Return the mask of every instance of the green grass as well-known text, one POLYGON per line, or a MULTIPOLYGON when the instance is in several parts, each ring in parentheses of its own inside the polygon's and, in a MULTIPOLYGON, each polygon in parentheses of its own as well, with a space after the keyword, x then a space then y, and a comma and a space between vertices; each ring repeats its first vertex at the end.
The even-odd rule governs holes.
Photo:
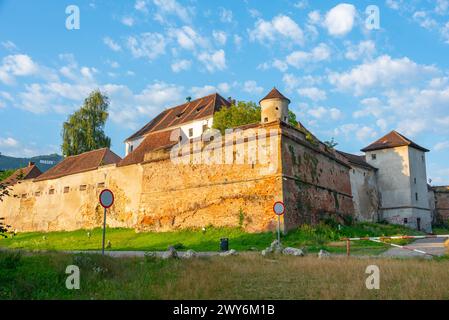
POLYGON ((17 169, 8 169, 10 170, 0 171, 0 181, 2 181, 12 175, 16 170, 17 169))
POLYGON ((96 254, 71 254, 55 253, 25 254, 21 255, 16 252, 0 252, 0 300, 11 299, 83 299, 87 300, 110 299, 307 299, 449 299, 449 278, 447 274, 449 263, 448 259, 361 259, 353 257, 319 259, 314 256, 299 257, 281 256, 266 258, 257 253, 248 253, 239 256, 165 260, 153 258, 113 258, 96 254), (381 273, 381 290, 367 290, 365 286, 367 275, 365 271, 367 266, 374 264, 380 267, 381 273), (65 272, 68 265, 77 265, 80 270, 80 290, 68 290, 65 285, 68 276, 65 272))
MULTIPOLYGON (((186 230, 171 232, 147 232, 137 233, 132 229, 115 228, 106 230, 106 239, 111 242, 111 248, 106 250, 133 251, 157 251, 166 250, 168 246, 175 245, 181 250, 192 249, 196 251, 218 251, 220 238, 229 238, 229 247, 239 251, 256 250, 261 250, 267 247, 276 237, 276 233, 271 232, 259 233, 246 233, 239 228, 218 228, 208 227, 205 231, 199 230, 186 230)), ((282 241, 285 246, 301 247, 313 252, 323 249, 333 252, 342 252, 346 251, 344 242, 338 241, 343 237, 382 236, 405 234, 413 235, 421 233, 400 226, 368 223, 361 223, 351 226, 344 226, 339 230, 323 223, 313 227, 305 225, 282 236, 282 241)), ((34 232, 17 234, 14 238, 0 239, 0 247, 14 249, 43 250, 97 250, 101 249, 102 230, 98 228, 93 230, 80 230, 69 232, 54 232, 46 233, 34 232)), ((387 246, 367 241, 353 242, 352 253, 379 253, 385 250, 387 246)), ((395 243, 406 243, 402 240, 395 243)))

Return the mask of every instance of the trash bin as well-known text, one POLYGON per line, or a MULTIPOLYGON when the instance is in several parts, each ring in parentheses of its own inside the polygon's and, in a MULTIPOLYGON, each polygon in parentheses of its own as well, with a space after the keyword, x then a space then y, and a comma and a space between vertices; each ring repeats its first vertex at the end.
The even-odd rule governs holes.
POLYGON ((228 251, 229 249, 229 239, 227 238, 221 238, 220 241, 220 251, 228 251))

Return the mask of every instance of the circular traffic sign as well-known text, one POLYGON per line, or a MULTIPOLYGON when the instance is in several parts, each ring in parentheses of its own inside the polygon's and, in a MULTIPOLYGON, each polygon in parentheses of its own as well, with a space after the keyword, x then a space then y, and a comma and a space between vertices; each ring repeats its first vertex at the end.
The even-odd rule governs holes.
POLYGON ((285 208, 284 203, 280 201, 276 201, 273 206, 273 210, 276 215, 280 215, 284 214, 285 208))
POLYGON ((112 206, 114 202, 114 196, 111 190, 107 189, 105 189, 101 191, 99 198, 100 203, 104 208, 108 208, 112 206))

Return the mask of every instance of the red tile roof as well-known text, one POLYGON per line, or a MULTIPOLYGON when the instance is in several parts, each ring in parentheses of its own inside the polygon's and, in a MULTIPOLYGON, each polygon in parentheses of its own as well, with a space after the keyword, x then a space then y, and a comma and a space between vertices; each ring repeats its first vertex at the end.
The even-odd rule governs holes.
POLYGON ((38 177, 36 181, 48 180, 55 179, 60 177, 83 172, 97 169, 99 167, 105 165, 117 163, 122 159, 113 152, 107 148, 103 148, 83 153, 79 155, 66 157, 65 159, 38 177))
POLYGON ((16 183, 20 180, 24 180, 36 178, 43 173, 40 170, 34 163, 30 163, 27 167, 16 170, 13 174, 4 180, 2 182, 7 185, 12 185, 16 183))
POLYGON ((223 106, 229 107, 231 103, 217 93, 212 94, 165 110, 158 115, 152 120, 139 130, 124 141, 134 140, 151 132, 162 131, 172 127, 176 127, 189 122, 211 116, 223 106))
POLYGON ((123 166, 140 163, 144 161, 145 154, 149 152, 173 146, 179 141, 171 141, 170 138, 173 131, 177 131, 174 134, 175 137, 179 137, 180 131, 178 128, 173 130, 168 130, 159 132, 149 133, 136 149, 127 155, 117 166, 123 166))
POLYGON ((368 146, 362 149, 363 152, 370 151, 378 150, 397 147, 404 146, 409 146, 428 153, 429 150, 420 146, 412 141, 401 134, 393 130, 389 133, 368 146))
POLYGON ((273 88, 264 98, 262 98, 259 102, 259 103, 264 100, 268 99, 272 99, 277 98, 288 100, 289 102, 291 101, 287 98, 274 87, 273 88))

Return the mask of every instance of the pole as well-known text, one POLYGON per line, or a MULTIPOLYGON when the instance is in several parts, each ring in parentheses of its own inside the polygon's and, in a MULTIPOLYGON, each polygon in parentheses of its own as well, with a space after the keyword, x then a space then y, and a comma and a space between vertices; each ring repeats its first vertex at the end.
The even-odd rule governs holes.
POLYGON ((106 208, 104 208, 104 217, 103 230, 102 247, 102 255, 104 255, 105 249, 105 241, 106 225, 106 208))
POLYGON ((348 240, 350 239, 346 240, 346 247, 347 255, 349 258, 350 254, 350 240, 348 240))
POLYGON ((278 215, 278 242, 280 245, 280 215, 278 215))

